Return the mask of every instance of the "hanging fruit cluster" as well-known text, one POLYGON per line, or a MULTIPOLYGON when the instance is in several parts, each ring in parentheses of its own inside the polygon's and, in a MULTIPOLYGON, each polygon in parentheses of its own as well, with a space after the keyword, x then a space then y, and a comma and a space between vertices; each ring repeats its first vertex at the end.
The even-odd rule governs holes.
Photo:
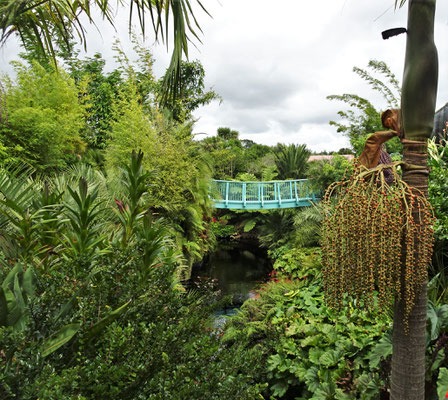
POLYGON ((397 168, 402 162, 379 166, 370 170, 360 165, 356 165, 350 178, 333 184, 328 189, 323 200, 326 212, 323 227, 322 249, 324 270, 326 300, 331 307, 339 311, 347 294, 365 307, 370 309, 374 307, 384 311, 390 308, 394 299, 402 299, 405 303, 406 316, 415 304, 415 294, 427 277, 427 266, 431 259, 433 243, 433 225, 434 219, 432 209, 426 197, 420 192, 409 187, 401 178, 397 168), (384 175, 386 169, 392 172, 395 181, 392 185, 387 184, 384 175))

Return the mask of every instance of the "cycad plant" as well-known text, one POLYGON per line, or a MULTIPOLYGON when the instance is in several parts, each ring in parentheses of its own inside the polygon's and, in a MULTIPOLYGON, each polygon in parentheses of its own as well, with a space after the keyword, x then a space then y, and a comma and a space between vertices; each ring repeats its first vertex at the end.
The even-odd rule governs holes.
POLYGON ((279 179, 296 179, 305 178, 305 173, 307 169, 307 162, 311 152, 306 147, 306 145, 299 145, 291 144, 287 146, 283 144, 279 144, 275 153, 275 164, 279 173, 278 176, 279 179))

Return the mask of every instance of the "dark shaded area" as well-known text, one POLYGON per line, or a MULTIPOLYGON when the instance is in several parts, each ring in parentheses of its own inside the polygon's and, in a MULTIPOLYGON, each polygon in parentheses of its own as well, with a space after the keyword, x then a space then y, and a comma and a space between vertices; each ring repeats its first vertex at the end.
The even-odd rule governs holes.
POLYGON ((266 250, 259 247, 255 243, 237 242, 231 242, 228 241, 219 243, 217 249, 205 259, 201 265, 194 268, 192 272, 192 280, 207 277, 213 279, 217 279, 217 289, 221 291, 222 296, 232 295, 232 306, 239 306, 251 296, 251 291, 260 283, 265 281, 268 277, 269 272, 272 270, 272 264, 267 254, 266 250))

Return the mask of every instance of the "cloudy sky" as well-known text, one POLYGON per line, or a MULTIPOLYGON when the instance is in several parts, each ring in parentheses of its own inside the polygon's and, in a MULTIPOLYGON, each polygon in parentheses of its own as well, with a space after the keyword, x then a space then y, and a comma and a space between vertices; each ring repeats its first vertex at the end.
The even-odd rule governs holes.
MULTIPOLYGON (((197 49, 191 46, 190 59, 200 59, 206 71, 206 84, 222 96, 223 103, 215 102, 197 111, 195 132, 213 136, 219 126, 228 126, 240 132, 240 137, 271 145, 278 142, 305 144, 314 151, 335 150, 348 145, 348 141, 329 125, 329 121, 337 118, 337 111, 346 106, 341 103, 327 100, 326 96, 331 94, 354 93, 367 97, 380 107, 385 105, 352 70, 353 66, 365 68, 370 59, 385 61, 401 81, 405 44, 405 34, 385 41, 381 39, 381 31, 391 28, 406 26, 407 7, 394 10, 394 0, 315 0, 311 1, 287 0, 202 0, 213 18, 197 9, 197 16, 203 31, 202 44, 197 43, 197 49)), ((436 42, 439 52, 440 70, 437 108, 448 102, 448 55, 448 2, 439 0, 436 15, 436 42)), ((88 55, 98 51, 112 61, 111 45, 114 36, 120 37, 125 50, 131 52, 127 34, 127 13, 120 12, 117 17, 119 21, 117 32, 98 21, 102 36, 94 29, 88 31, 88 55)), ((169 63, 169 54, 164 46, 154 44, 150 37, 145 43, 152 48, 156 60, 155 73, 161 75, 169 63)), ((17 47, 12 41, 0 53, 0 61, 3 70, 8 70, 7 63, 16 55, 17 47)))

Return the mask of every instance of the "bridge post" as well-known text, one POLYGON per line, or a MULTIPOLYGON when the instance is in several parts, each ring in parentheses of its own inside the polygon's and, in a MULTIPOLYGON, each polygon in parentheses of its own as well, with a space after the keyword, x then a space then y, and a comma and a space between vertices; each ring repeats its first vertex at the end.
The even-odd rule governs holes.
POLYGON ((294 182, 295 196, 296 202, 298 205, 299 200, 297 190, 297 181, 294 182))
POLYGON ((246 207, 246 182, 243 182, 243 187, 242 198, 244 207, 246 207))
POLYGON ((230 183, 228 181, 226 184, 226 192, 225 201, 226 207, 228 207, 229 195, 229 187, 230 183))
POLYGON ((278 200, 280 207, 281 205, 281 196, 280 187, 280 183, 277 182, 277 186, 278 200))
POLYGON ((264 192, 263 183, 261 183, 261 206, 264 207, 264 192))

